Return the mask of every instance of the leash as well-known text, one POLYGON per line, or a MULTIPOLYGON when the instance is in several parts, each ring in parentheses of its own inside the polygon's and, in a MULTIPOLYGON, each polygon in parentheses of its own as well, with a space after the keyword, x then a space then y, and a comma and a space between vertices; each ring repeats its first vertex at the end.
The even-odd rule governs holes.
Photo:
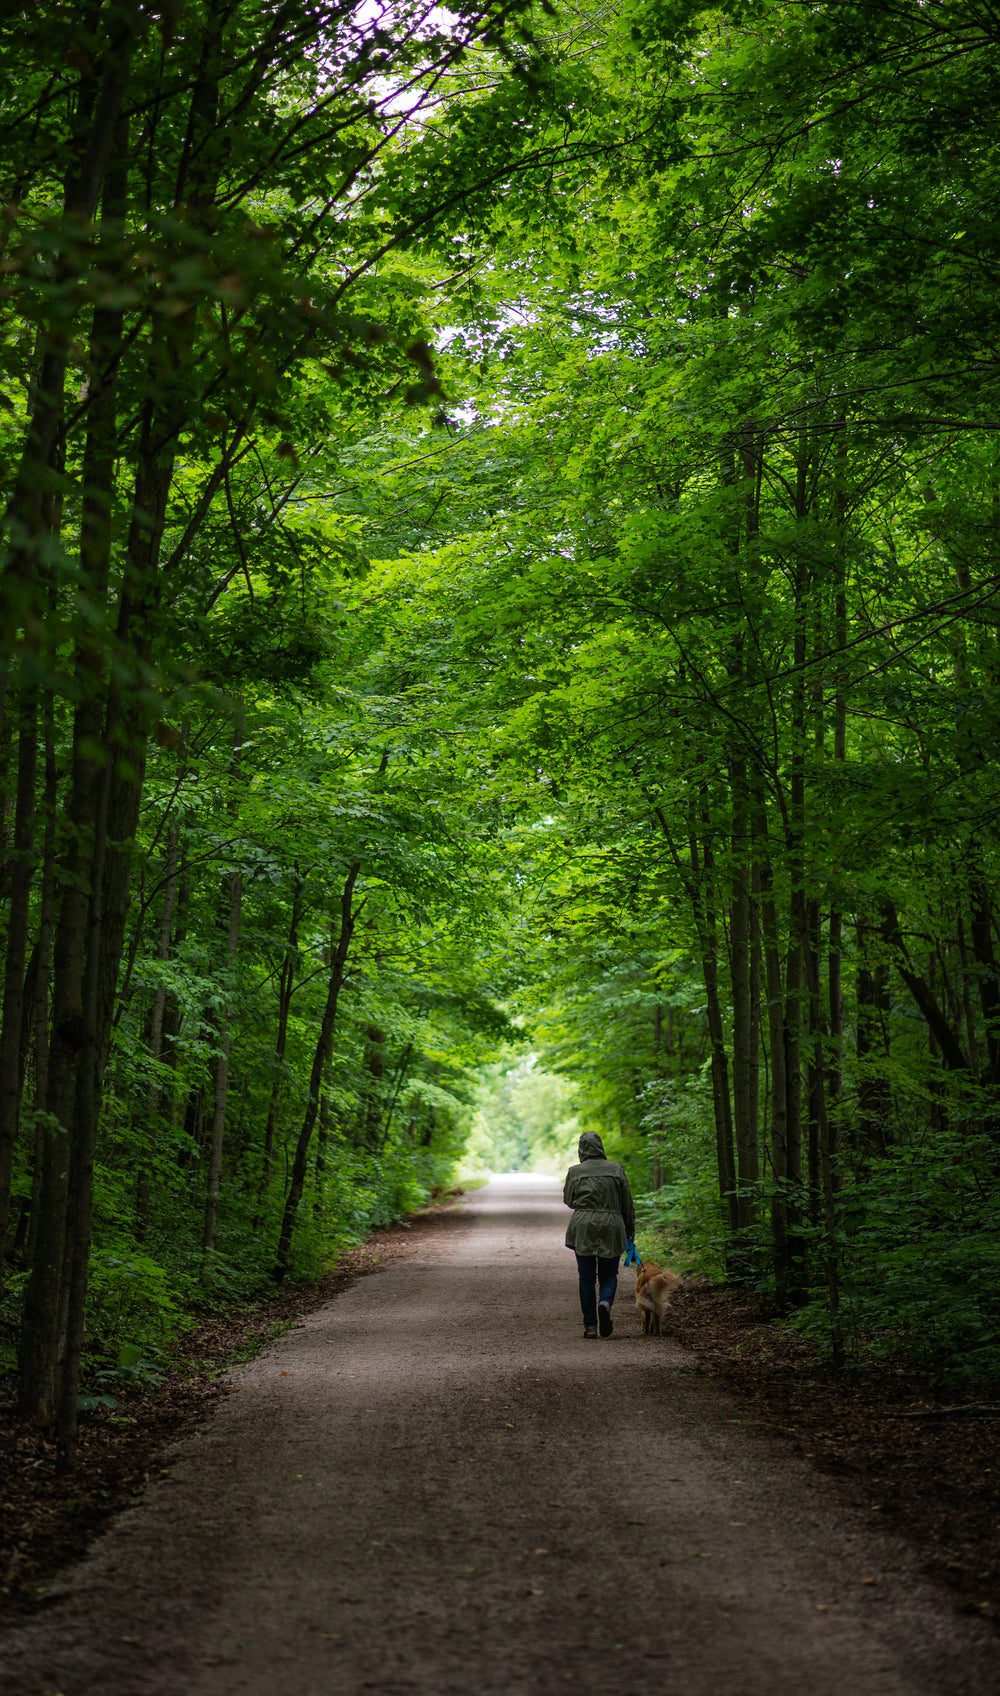
POLYGON ((643 1264, 636 1248, 635 1242, 631 1237, 627 1237, 626 1250, 624 1261, 625 1266, 633 1265, 638 1269, 643 1269, 643 1264))

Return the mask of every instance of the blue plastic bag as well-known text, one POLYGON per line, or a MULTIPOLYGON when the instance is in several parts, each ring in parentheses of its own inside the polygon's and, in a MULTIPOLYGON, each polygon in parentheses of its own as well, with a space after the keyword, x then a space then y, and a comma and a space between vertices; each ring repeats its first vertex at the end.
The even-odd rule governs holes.
POLYGON ((642 1263, 637 1251, 634 1241, 631 1237, 627 1237, 626 1250, 624 1261, 624 1266, 634 1265, 638 1268, 642 1268, 642 1263))

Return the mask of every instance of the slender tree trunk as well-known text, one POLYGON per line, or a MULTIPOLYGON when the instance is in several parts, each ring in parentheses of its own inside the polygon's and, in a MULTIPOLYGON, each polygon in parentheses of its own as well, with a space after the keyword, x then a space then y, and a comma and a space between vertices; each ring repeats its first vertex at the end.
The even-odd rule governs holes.
POLYGON ((787 1187, 789 1173, 788 1124, 788 1094, 786 1078, 786 1053, 780 929, 773 885, 773 872, 768 846, 767 824, 762 802, 758 801, 754 825, 760 882, 762 943, 766 987, 770 1116, 770 1141, 773 1191, 771 1207, 771 1221, 777 1303, 781 1310, 787 1305, 790 1275, 787 1187))
MULTIPOLYGON (((956 925, 961 983, 961 1008, 966 1040, 966 1047, 974 1073, 978 1077, 982 1077, 981 1051, 970 989, 970 983, 975 975, 971 962, 962 905, 960 901, 956 917, 956 925)), ((954 877, 958 879, 957 865, 954 869, 954 877)))
MULTIPOLYGON (((58 1445, 61 1470, 71 1465, 76 1433, 76 1405, 87 1293, 93 1209, 93 1177, 103 1082, 109 1055, 117 978, 123 952, 128 912, 132 844, 138 822, 146 753, 145 707, 139 694, 123 701, 115 694, 110 701, 105 746, 123 749, 106 763, 101 786, 108 799, 100 801, 92 862, 94 892, 88 913, 84 1013, 84 1041, 77 1073, 72 1130, 65 1285, 66 1331, 61 1381, 58 1445)), ((144 666, 148 655, 136 655, 144 666)))
MULTIPOLYGON (((50 1049, 50 1100, 57 1101, 57 1123, 72 1126, 72 1163, 68 1173, 63 1286, 51 1339, 57 1342, 64 1323, 59 1420, 59 1459, 64 1468, 71 1463, 76 1427, 76 1392, 83 1335, 93 1202, 93 1171, 102 1083, 110 1045, 115 989, 125 937, 133 840, 139 817, 149 731, 146 689, 153 627, 159 600, 158 562, 173 464, 173 451, 158 432, 158 416, 150 405, 142 427, 142 443, 115 638, 118 663, 107 698, 107 714, 97 734, 107 752, 98 773, 87 756, 93 744, 86 738, 75 743, 72 801, 86 823, 80 840, 93 842, 92 856, 82 879, 83 901, 70 903, 67 922, 60 925, 68 966, 64 996, 72 1008, 68 1022, 53 1014, 54 1045, 50 1049)), ((92 522, 99 535, 101 522, 110 530, 110 501, 97 498, 103 485, 96 474, 88 486, 95 494, 92 522)), ((73 732, 92 719, 99 686, 83 689, 85 700, 73 732)), ((55 986, 61 983, 57 932, 55 986)))
MULTIPOLYGON (((756 1060, 751 1073, 752 1100, 751 1105, 752 1122, 756 1129, 758 1188, 761 1180, 761 1163, 762 1129, 760 1121, 762 1035, 762 1004, 761 869, 756 855, 751 817, 751 846, 753 857, 751 874, 750 1012, 751 1017, 750 1046, 756 1060)), ((759 1214, 759 1204, 754 1203, 753 1214, 755 1220, 759 1214)), ((762 1138, 766 1142, 766 1130, 762 1138)))
MULTIPOLYGON (((148 1231, 152 1156, 152 1152, 157 1136, 162 1091, 158 1075, 158 1068, 162 1054, 164 1021, 167 999, 166 983, 160 982, 155 987, 151 1012, 148 1045, 152 1071, 145 1104, 145 1123, 140 1132, 140 1143, 143 1147, 137 1179, 136 1202, 136 1234, 138 1242, 144 1242, 148 1231)), ((164 898, 157 943, 156 958, 164 966, 169 960, 179 877, 180 826, 175 822, 168 831, 164 880, 164 898)))
POLYGON ((332 955, 327 997, 312 1065, 307 1106, 296 1147, 289 1190, 284 1210, 276 1253, 275 1278, 283 1280, 289 1268, 291 1242, 306 1175, 309 1146, 322 1092, 323 1075, 330 1051, 338 1001, 357 915, 353 908, 354 889, 360 870, 360 860, 354 860, 350 865, 341 896, 339 936, 332 955))
POLYGON ((736 1188, 735 1150, 728 1059, 718 980, 718 946, 714 888, 715 869, 707 816, 703 813, 701 821, 705 834, 700 857, 692 820, 691 859, 697 901, 696 912, 710 1041, 719 1192, 726 1208, 729 1236, 735 1238, 739 1221, 736 1188))
POLYGON ((993 938, 993 907, 986 880, 978 868, 971 885, 970 938, 975 961, 980 1003, 987 1048, 987 1072, 983 1081, 994 1091, 1000 1086, 1000 979, 993 938))
MULTIPOLYGON (((967 951, 964 920, 960 900, 957 915, 957 929, 961 966, 961 1006, 972 1069, 985 1087, 994 1091, 1000 1083, 1000 980, 994 948, 992 903, 977 847, 972 845, 969 883, 970 939, 987 1053, 985 1069, 980 1065, 976 1027, 970 1002, 967 951)), ((953 630, 953 656, 956 686, 967 696, 971 695, 966 628, 960 619, 953 630)), ((955 574, 956 587, 961 591, 968 592, 971 582, 968 564, 958 563, 955 574)), ((967 756, 960 762, 967 771, 971 762, 967 756)), ((994 510, 997 511, 997 488, 994 484, 994 510)), ((962 1018, 954 1018, 954 1024, 960 1027, 962 1018)))
MULTIPOLYGON (((786 1090, 787 1094, 786 1149, 789 1297, 796 1300, 804 1285, 804 1268, 799 1237, 802 1214, 802 1080, 803 1006, 806 1001, 806 957, 808 946, 808 913, 806 888, 805 811, 806 704, 807 606, 808 571, 802 549, 797 556, 795 587, 794 650, 795 673, 792 680, 791 747, 786 853, 789 870, 789 912, 785 983, 786 1090)), ((799 457, 796 511, 798 517, 805 517, 808 462, 803 445, 799 457)))
MULTIPOLYGON (((62 1215, 64 1244, 55 1326, 48 1339, 58 1376, 57 1466, 63 1471, 71 1465, 76 1435, 76 1403, 84 1329, 93 1210, 93 1175, 103 1078, 109 1049, 114 993, 127 915, 132 836, 136 828, 145 760, 145 707, 127 697, 127 672, 131 662, 139 685, 151 640, 134 587, 136 567, 143 567, 145 594, 158 553, 167 491, 156 508, 137 479, 136 497, 142 508, 129 533, 116 630, 118 669, 109 676, 105 671, 102 633, 96 626, 79 640, 76 669, 81 704, 75 716, 69 814, 77 827, 78 889, 63 894, 55 951, 55 991, 52 1042, 49 1053, 49 1107, 53 1118, 68 1131, 65 1178, 56 1189, 57 1213, 62 1215), (69 968, 62 984, 61 965, 69 968)), ((117 436, 117 388, 123 317, 119 308, 97 308, 93 322, 91 394, 84 456, 81 563, 92 604, 101 613, 106 606, 112 548, 117 436)), ((113 220, 123 213, 126 188, 127 133, 119 125, 115 163, 109 171, 102 215, 113 220)))
MULTIPOLYGON (((126 575, 116 631, 117 652, 132 665, 131 680, 125 666, 111 681, 103 745, 108 753, 101 776, 91 875, 92 895, 87 920, 82 1049, 76 1079, 69 1178, 65 1288, 65 1349, 61 1374, 57 1462, 62 1470, 71 1465, 76 1435, 76 1407, 88 1282, 93 1209, 93 1178, 103 1081, 109 1057, 116 988, 127 926, 133 841, 138 824, 149 736, 149 717, 144 692, 159 590, 157 568, 172 470, 172 456, 155 455, 143 503, 132 521, 126 575)), ((137 479, 137 498, 143 481, 137 479)))
MULTIPOLYGON (((37 644, 38 600, 36 590, 43 546, 47 535, 46 506, 53 488, 52 472, 63 422, 66 370, 77 327, 58 316, 57 327, 44 329, 40 338, 40 370, 31 416, 8 507, 8 563, 0 580, 0 626, 11 631, 26 626, 29 644, 37 644)), ((102 43, 95 68, 84 72, 77 93, 76 153, 66 176, 63 199, 63 219, 82 228, 93 221, 114 149, 123 95, 128 76, 131 26, 127 8, 121 8, 121 29, 115 41, 102 43)), ((75 249, 56 258, 52 290, 67 292, 76 279, 79 259, 75 249)))
POLYGON ((52 943, 55 900, 56 823, 58 783, 55 749, 54 703, 53 690, 47 689, 44 695, 44 796, 44 841, 37 951, 38 955, 34 987, 35 1007, 33 1030, 35 1074, 34 1093, 35 1131, 30 1223, 26 1247, 26 1261, 33 1264, 38 1223, 41 1178, 45 1157, 44 1111, 48 1093, 49 996, 52 959, 52 943))
POLYGON ((805 959, 808 1006, 809 1055, 806 1072, 807 1123, 808 1129, 808 1184, 807 1211, 811 1224, 818 1225, 822 1211, 823 1126, 826 1121, 826 1074, 824 1045, 825 1021, 821 999, 822 991, 823 948, 821 906, 818 896, 812 896, 807 904, 807 943, 805 959))
POLYGON ((331 1067, 329 1057, 324 1067, 322 1089, 318 1112, 317 1143, 315 1163, 316 1197, 314 1203, 314 1214, 321 1215, 323 1208, 323 1181, 327 1168, 327 1151, 329 1146, 331 1117, 330 1110, 331 1067))
MULTIPOLYGON (((831 1354, 835 1369, 842 1370, 844 1363, 844 1348, 840 1317, 840 1271, 837 1247, 836 1188, 836 1130, 828 1113, 825 1090, 821 1087, 817 1092, 815 1102, 820 1169, 818 1176, 821 1187, 826 1238, 825 1251, 827 1278, 828 1308, 831 1330, 831 1354)), ((824 1074, 824 1022, 821 1016, 813 1022, 812 1039, 813 1050, 812 1069, 821 1079, 824 1074)), ((815 976, 809 989, 819 1004, 820 986, 815 976)))
POLYGON ((718 949, 716 917, 711 885, 714 868, 706 816, 699 820, 705 832, 706 856, 704 866, 698 838, 699 818, 696 799, 692 795, 688 812, 688 864, 684 864, 662 808, 654 803, 651 810, 660 827, 691 904, 697 932, 706 997, 706 1017, 710 1045, 717 1160, 720 1194, 725 1201, 729 1233, 732 1237, 737 1231, 736 1173, 733 1124, 724 1026, 718 984, 718 949))
POLYGON ((952 1028, 940 1005, 929 972, 925 975, 919 972, 909 953, 894 904, 889 897, 883 897, 880 903, 882 915, 882 934, 893 951, 897 970, 909 990, 926 1022, 930 1033, 948 1070, 970 1072, 968 1060, 962 1048, 960 1037, 952 1028))
POLYGON ((386 1146, 392 1121, 401 1091, 405 1083, 414 1046, 411 1041, 404 1048, 393 1079, 389 1106, 379 1146, 380 1153, 386 1146))
MULTIPOLYGON (((274 1070, 264 1137, 262 1168, 259 1195, 263 1199, 269 1189, 272 1170, 274 1142, 279 1110, 285 1084, 284 1063, 292 998, 294 994, 298 952, 298 942, 305 885, 304 880, 297 877, 294 886, 288 938, 279 978, 278 1015, 273 1064, 274 1070)), ((263 1221, 259 1215, 258 1224, 263 1221)))
MULTIPOLYGON (((70 1132, 74 1119, 78 1073, 87 1043, 85 976, 91 902, 99 900, 97 877, 104 860, 102 810, 106 821, 108 759, 97 753, 105 744, 103 663, 97 639, 87 635, 78 646, 75 671, 79 700, 74 719, 66 840, 60 867, 61 894, 54 938, 52 1030, 47 1061, 46 1131, 42 1139, 35 1245, 22 1322, 20 1396, 21 1412, 46 1428, 55 1420, 58 1365, 62 1353, 63 1281, 69 1177, 70 1132)), ((95 606, 101 604, 106 583, 101 560, 92 552, 89 591, 95 606)), ((100 410, 95 405, 91 428, 100 410)))
POLYGON ((363 1148, 375 1151, 382 1145, 379 1130, 381 1118, 383 1095, 382 1087, 385 1074, 385 1032, 381 1027, 370 1024, 365 1029, 362 1069, 365 1080, 359 1104, 357 1142, 363 1148))
MULTIPOLYGON (((191 901, 191 881, 190 866, 186 856, 182 854, 179 867, 172 949, 176 958, 187 936, 191 901)), ((171 991, 167 997, 163 1015, 162 1056, 165 1064, 176 1070, 177 1060, 177 1044, 183 1022, 183 1011, 177 996, 171 991)), ((182 1117, 182 1110, 175 1091, 170 1116, 171 1125, 176 1125, 182 1117)))
MULTIPOLYGON (((207 1260, 214 1252, 216 1243, 223 1156, 231 1047, 230 999, 238 949, 242 898, 242 874, 233 870, 224 881, 223 890, 227 911, 226 992, 219 1022, 219 1051, 215 1062, 213 1112, 203 1236, 203 1254, 207 1260)), ((227 812, 235 822, 239 809, 237 786, 239 781, 243 741, 243 705, 237 699, 230 770, 231 789, 227 812)))
POLYGON ((828 976, 830 1019, 830 1053, 827 1065, 827 1104, 822 1170, 825 1226, 827 1242, 827 1276, 833 1365, 840 1371, 845 1363, 845 1348, 840 1316, 839 1189, 839 1153, 842 1106, 842 1062, 844 1019, 842 984, 842 916, 838 908, 831 911, 829 927, 828 976))
MULTIPOLYGON (((843 1064, 844 1008, 842 982, 843 924, 839 894, 835 894, 831 904, 828 931, 828 980, 830 1041, 825 1065, 827 1110, 822 1148, 822 1171, 828 1294, 831 1331, 831 1353, 835 1370, 842 1370, 845 1363, 845 1348, 840 1309, 839 1149, 843 1106, 843 1064)), ((845 552, 845 522, 843 478, 846 443, 843 434, 837 457, 834 505, 838 536, 837 570, 834 588, 834 634, 836 649, 844 651, 847 641, 847 610, 845 552)), ((843 684, 838 681, 833 698, 833 755, 835 764, 842 766, 846 759, 847 698, 843 684)))
MULTIPOLYGON (((92 888, 87 914, 85 962, 82 1002, 82 1039, 77 1075, 69 1158, 63 1291, 65 1307, 65 1337, 59 1389, 57 1440, 57 1471, 66 1471, 71 1463, 77 1426, 76 1401, 84 1330, 93 1208, 93 1170, 103 1070, 101 1014, 105 913, 108 891, 106 879, 112 762, 108 761, 102 773, 91 864, 92 888)), ((109 735, 104 746, 110 747, 113 736, 109 735)))
POLYGON ((2 1018, 0 1025, 0 1288, 2 1281, 14 1155, 21 1099, 22 1071, 20 1060, 22 1030, 24 1023, 25 970, 27 959, 31 889, 34 873, 34 827, 37 751, 38 690, 32 686, 20 692, 20 725, 12 874, 4 975, 2 1018))
MULTIPOLYGON (((760 1015, 759 871, 753 849, 751 789, 747 747, 737 742, 730 751, 729 772, 732 801, 732 886, 730 910, 730 945, 733 1016, 734 1123, 736 1162, 739 1192, 737 1211, 739 1230, 747 1230, 757 1219, 760 1176, 759 1116, 760 1015)), ((752 570, 758 538, 761 460, 752 423, 746 423, 738 433, 738 468, 742 491, 742 525, 750 570, 742 575, 740 594, 751 633, 760 622, 752 570)), ((741 633, 728 652, 727 671, 732 682, 752 683, 758 674, 757 647, 741 633)), ((740 311, 750 310, 745 301, 740 311)))
POLYGON ((870 959, 875 934, 869 922, 862 917, 857 922, 856 931, 858 952, 860 956, 856 985, 856 1037, 855 1050, 858 1063, 858 1141, 865 1152, 872 1150, 884 1155, 890 1143, 891 1095, 884 1068, 889 1056, 889 1034, 888 1017, 890 1006, 887 966, 882 960, 870 959))
MULTIPOLYGON (((217 1234, 231 1047, 230 987, 221 1016, 219 1035, 219 1052, 215 1064, 213 1113, 202 1249, 206 1259, 214 1253, 217 1234)), ((231 987, 238 949, 242 894, 242 874, 233 870, 227 877, 228 895, 228 921, 226 975, 231 987)))
MULTIPOLYGON (((808 992, 809 923, 806 854, 806 769, 809 688, 806 675, 809 622, 809 605, 812 576, 805 547, 797 546, 795 560, 793 643, 794 673, 791 683, 790 771, 786 825, 786 855, 789 872, 789 915, 785 994, 787 1125, 786 1123, 790 1297, 797 1300, 805 1286, 805 1271, 799 1236, 802 1214, 802 1055, 808 992)), ((799 435, 796 462, 795 513, 799 523, 807 520, 814 495, 811 485, 812 463, 808 433, 804 428, 799 435)))
POLYGON ((730 967, 733 1013, 733 1109, 737 1176, 738 1180, 737 1223, 740 1232, 751 1225, 756 1215, 756 1193, 760 1180, 757 1111, 758 1098, 757 1083, 759 1029, 754 1007, 753 980, 753 875, 746 766, 744 761, 731 763, 730 776, 733 799, 732 855, 733 861, 732 888, 730 907, 730 967))
POLYGON ((9 895, 12 869, 11 853, 16 807, 16 778, 12 780, 12 766, 14 759, 14 735, 16 728, 17 709, 12 710, 7 698, 11 667, 11 655, 5 652, 0 658, 0 678, 4 691, 0 699, 0 902, 6 901, 9 895))

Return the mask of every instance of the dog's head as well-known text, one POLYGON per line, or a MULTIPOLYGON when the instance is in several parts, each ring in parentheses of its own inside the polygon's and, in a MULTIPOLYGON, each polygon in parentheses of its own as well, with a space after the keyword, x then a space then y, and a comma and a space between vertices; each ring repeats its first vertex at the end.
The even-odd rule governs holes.
POLYGON ((650 1279, 658 1275, 661 1271, 661 1267, 657 1263, 647 1262, 642 1266, 637 1274, 635 1287, 637 1296, 643 1290, 650 1279))

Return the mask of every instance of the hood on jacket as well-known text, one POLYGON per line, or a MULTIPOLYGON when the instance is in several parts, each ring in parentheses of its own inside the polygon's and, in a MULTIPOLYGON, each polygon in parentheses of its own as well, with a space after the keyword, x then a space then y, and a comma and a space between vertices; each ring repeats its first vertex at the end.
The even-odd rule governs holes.
POLYGON ((578 1147, 579 1158, 581 1162, 589 1159, 606 1158, 604 1147, 601 1137, 596 1132, 585 1132, 580 1136, 578 1147))

